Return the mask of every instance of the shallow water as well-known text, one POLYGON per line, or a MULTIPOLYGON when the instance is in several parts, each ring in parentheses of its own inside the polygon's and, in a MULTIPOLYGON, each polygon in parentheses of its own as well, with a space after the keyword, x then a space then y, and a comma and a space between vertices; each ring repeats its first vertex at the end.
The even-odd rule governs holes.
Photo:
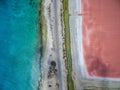
POLYGON ((83 21, 83 26, 82 24, 83 32, 83 45, 85 62, 87 69, 88 72, 90 76, 93 76, 105 78, 120 78, 120 65, 119 67, 120 62, 119 58, 120 58, 120 21, 120 4, 119 0, 109 0, 109 2, 105 0, 100 0, 98 1, 94 0, 88 1, 90 0, 86 0, 82 1, 82 13, 84 13, 83 17, 82 15, 83 21))
POLYGON ((37 19, 37 1, 39 0, 0 0, 0 90, 37 90, 38 82, 38 78, 40 74, 39 66, 38 64, 39 60, 37 60, 37 52, 36 52, 38 47, 37 46, 38 38, 37 19))

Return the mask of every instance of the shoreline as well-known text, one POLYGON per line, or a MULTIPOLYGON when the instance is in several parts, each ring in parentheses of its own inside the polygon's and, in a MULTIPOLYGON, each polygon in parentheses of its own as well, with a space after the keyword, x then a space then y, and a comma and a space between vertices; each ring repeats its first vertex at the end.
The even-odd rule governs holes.
MULTIPOLYGON (((80 7, 82 5, 80 4, 79 6, 79 4, 81 0, 79 0, 78 6, 77 4, 76 6, 76 4, 73 0, 69 0, 70 6, 69 8, 71 16, 70 15, 70 20, 71 36, 71 44, 72 56, 73 60, 77 60, 75 61, 73 61, 73 68, 74 72, 73 77, 74 75, 74 81, 76 90, 82 90, 91 89, 91 88, 95 89, 96 86, 98 88, 99 86, 99 89, 103 89, 101 88, 106 87, 107 90, 108 88, 108 87, 112 89, 114 88, 118 89, 116 88, 119 88, 119 82, 115 81, 114 83, 111 79, 110 83, 109 81, 106 80, 108 79, 101 79, 101 80, 97 78, 93 77, 94 78, 91 78, 87 76, 87 77, 84 75, 82 74, 85 73, 84 64, 82 57, 82 53, 81 40, 82 36, 81 38, 82 34, 81 36, 81 14, 82 16, 81 11, 82 11, 80 7), (75 9, 79 7, 79 10, 75 9), (88 87, 89 86, 91 87, 88 87)), ((78 0, 76 1, 77 3, 78 1, 78 0)))
POLYGON ((69 9, 68 4, 69 6, 68 0, 60 0, 55 2, 51 2, 51 0, 46 0, 42 2, 42 8, 40 13, 41 15, 42 20, 41 21, 42 37, 41 35, 42 43, 42 58, 43 62, 42 73, 42 78, 40 90, 60 90, 60 87, 63 90, 75 90, 74 85, 73 79, 72 62, 70 37, 70 33, 69 18, 69 9), (58 75, 56 76, 53 78, 49 79, 47 77, 49 69, 49 63, 52 56, 54 60, 55 58, 56 65, 57 63, 58 75), (54 83, 55 82, 59 81, 60 86, 59 87, 58 89, 52 88, 52 89, 47 86, 49 86, 48 84, 52 79, 54 83), (56 9, 55 8, 55 3, 62 4, 56 9), (57 22, 59 24, 58 27, 56 27, 57 22), (52 50, 57 50, 57 53, 56 53, 52 50), (56 56, 56 55, 60 55, 61 56, 57 57, 56 56), (54 11, 54 9, 57 10, 57 12, 54 11), (57 62, 57 58, 60 60, 58 61, 57 62), (56 23, 54 23, 54 19, 55 20, 56 23), (56 17, 56 21, 54 18, 56 17), (42 18, 43 16, 45 18, 42 18), (58 31, 55 30, 58 29, 58 31), (56 37, 57 34, 57 39, 56 37), (57 79, 55 78, 56 77, 57 77, 57 79), (57 13, 57 15, 55 14, 57 13))
POLYGON ((44 14, 44 0, 39 0, 38 9, 39 10, 38 13, 38 24, 39 34, 40 38, 39 36, 40 40, 39 38, 40 45, 40 49, 39 50, 41 57, 40 55, 39 61, 40 65, 39 65, 41 72, 40 77, 39 75, 38 86, 38 90, 41 90, 41 87, 43 83, 42 84, 43 80, 43 57, 45 52, 45 48, 47 40, 47 33, 46 22, 44 14))

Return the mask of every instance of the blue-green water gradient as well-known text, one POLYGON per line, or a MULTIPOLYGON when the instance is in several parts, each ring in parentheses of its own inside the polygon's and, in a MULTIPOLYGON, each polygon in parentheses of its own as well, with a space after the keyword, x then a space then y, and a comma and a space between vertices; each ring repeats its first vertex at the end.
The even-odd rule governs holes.
POLYGON ((39 67, 39 62, 37 54, 37 50, 39 45, 37 45, 38 43, 38 35, 37 16, 38 16, 37 11, 38 7, 37 6, 38 0, 0 0, 0 90, 37 90, 38 84, 38 80, 40 72, 39 67))

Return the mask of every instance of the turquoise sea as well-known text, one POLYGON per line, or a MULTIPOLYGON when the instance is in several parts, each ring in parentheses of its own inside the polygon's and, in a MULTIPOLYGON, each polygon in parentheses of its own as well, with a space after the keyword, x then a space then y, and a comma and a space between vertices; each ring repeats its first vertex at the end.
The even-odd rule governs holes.
POLYGON ((0 90, 38 90, 38 79, 40 74, 39 63, 38 50, 39 46, 38 43, 39 39, 37 19, 38 15, 37 13, 38 7, 37 8, 38 0, 0 0, 0 90))

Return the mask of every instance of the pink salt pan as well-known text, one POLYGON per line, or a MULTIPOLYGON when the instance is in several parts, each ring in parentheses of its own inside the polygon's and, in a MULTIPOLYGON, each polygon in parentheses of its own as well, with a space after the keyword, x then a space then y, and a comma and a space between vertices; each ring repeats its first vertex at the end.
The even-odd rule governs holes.
POLYGON ((120 0, 82 0, 82 29, 83 51, 85 64, 87 71, 90 76, 100 77, 115 78, 120 78, 120 0))

